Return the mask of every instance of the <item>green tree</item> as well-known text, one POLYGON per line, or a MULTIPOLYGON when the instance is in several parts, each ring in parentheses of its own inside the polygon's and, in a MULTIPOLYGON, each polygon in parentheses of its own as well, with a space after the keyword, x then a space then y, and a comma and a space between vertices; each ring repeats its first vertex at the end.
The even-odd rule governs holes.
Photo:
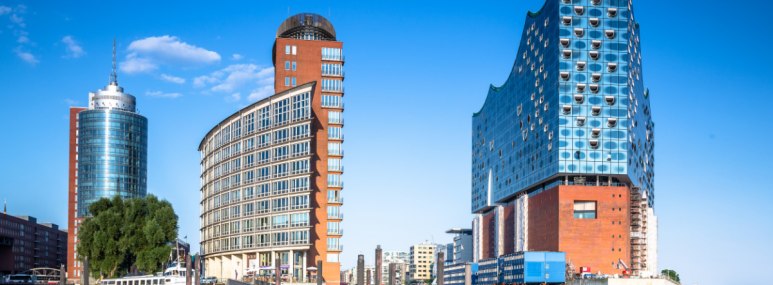
POLYGON ((78 238, 79 242, 78 253, 81 259, 88 259, 92 275, 96 278, 109 278, 124 275, 134 268, 142 272, 158 272, 170 255, 171 249, 170 245, 177 236, 177 218, 171 205, 168 201, 158 199, 151 194, 144 198, 122 199, 117 196, 112 199, 103 198, 91 205, 89 209, 92 216, 85 219, 79 227, 78 238))
POLYGON ((680 282, 679 274, 675 271, 670 269, 663 269, 660 273, 672 280, 678 282, 680 282))

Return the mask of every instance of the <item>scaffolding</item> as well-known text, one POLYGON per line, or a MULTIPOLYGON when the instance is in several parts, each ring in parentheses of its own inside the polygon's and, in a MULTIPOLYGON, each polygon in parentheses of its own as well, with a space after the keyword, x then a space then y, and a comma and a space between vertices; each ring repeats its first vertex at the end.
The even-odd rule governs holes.
POLYGON ((646 194, 638 187, 632 187, 631 190, 630 204, 631 226, 631 232, 630 236, 631 240, 631 270, 630 274, 633 276, 640 276, 642 272, 648 270, 647 265, 647 213, 648 201, 646 194))

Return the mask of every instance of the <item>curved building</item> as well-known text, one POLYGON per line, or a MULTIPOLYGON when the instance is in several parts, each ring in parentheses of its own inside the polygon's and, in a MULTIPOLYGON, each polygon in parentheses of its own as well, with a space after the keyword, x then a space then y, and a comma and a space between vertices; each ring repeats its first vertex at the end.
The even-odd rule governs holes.
POLYGON ((146 196, 147 174, 147 133, 148 123, 145 117, 135 112, 135 97, 123 91, 116 81, 112 81, 106 88, 89 95, 89 108, 78 113, 78 217, 89 216, 88 205, 102 198, 110 198, 117 196, 124 198, 134 198, 146 196))
POLYGON ((89 107, 70 107, 69 163, 68 188, 68 234, 67 278, 78 285, 82 281, 82 263, 76 259, 77 245, 77 230, 82 219, 89 216, 89 205, 102 198, 110 198, 117 196, 124 198, 132 198, 145 197, 147 190, 147 148, 148 122, 146 118, 136 112, 136 98, 126 92, 118 85, 115 62, 115 44, 114 42, 113 59, 113 71, 108 85, 103 89, 89 93, 89 107))
POLYGON ((575 267, 588 267, 609 274, 620 274, 623 268, 635 273, 655 273, 656 262, 653 249, 656 229, 654 213, 654 131, 648 91, 644 88, 641 61, 639 24, 635 21, 631 0, 547 0, 541 10, 527 15, 514 65, 506 82, 500 87, 490 86, 484 105, 472 118, 472 212, 477 215, 474 222, 476 258, 488 258, 523 250, 565 251, 575 267))
POLYGON ((232 278, 250 274, 271 274, 278 266, 284 276, 298 282, 308 282, 320 276, 326 284, 338 284, 340 277, 339 255, 342 250, 341 237, 343 175, 343 66, 342 43, 337 41, 332 24, 320 15, 304 13, 292 16, 283 22, 278 29, 272 58, 275 66, 275 94, 242 109, 223 120, 202 139, 199 149, 201 156, 201 246, 206 274, 223 278, 232 278))

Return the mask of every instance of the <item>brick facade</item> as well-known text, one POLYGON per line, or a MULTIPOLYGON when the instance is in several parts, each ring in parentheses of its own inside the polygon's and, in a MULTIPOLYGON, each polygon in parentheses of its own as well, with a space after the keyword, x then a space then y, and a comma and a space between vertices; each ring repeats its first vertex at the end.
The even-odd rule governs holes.
POLYGON ((34 217, 24 216, 18 217, 9 215, 5 213, 0 213, 0 274, 7 274, 20 273, 33 268, 45 267, 58 269, 66 263, 67 247, 67 232, 58 228, 57 224, 43 223, 38 223, 34 217))
POLYGON ((559 186, 530 197, 529 204, 529 238, 528 249, 534 251, 556 251, 567 252, 567 262, 577 270, 581 267, 589 267, 593 273, 600 272, 606 274, 617 274, 622 273, 623 267, 618 268, 618 261, 622 260, 625 264, 630 264, 630 226, 629 189, 624 186, 615 187, 603 186, 559 186), (579 219, 574 217, 574 201, 596 201, 596 219, 579 219))
MULTIPOLYGON (((312 126, 312 142, 311 147, 315 155, 311 167, 314 174, 312 181, 312 192, 310 204, 313 210, 310 219, 312 227, 310 234, 310 240, 312 244, 307 260, 307 267, 316 266, 317 261, 323 261, 322 274, 323 278, 327 284, 336 284, 340 282, 340 262, 328 262, 327 254, 340 254, 340 250, 328 250, 327 237, 340 237, 340 234, 329 234, 327 226, 328 222, 327 205, 341 205, 340 201, 336 202, 328 202, 327 190, 343 190, 336 187, 329 187, 327 182, 328 166, 328 110, 343 111, 343 108, 322 107, 322 62, 329 62, 322 59, 322 48, 337 48, 342 49, 343 43, 338 41, 316 40, 306 40, 291 38, 277 38, 275 42, 273 58, 275 70, 275 94, 294 87, 291 80, 289 86, 285 84, 285 78, 295 78, 296 86, 313 81, 317 82, 311 101, 312 112, 315 116, 312 126), (285 46, 291 46, 296 51, 286 54, 285 46), (292 63, 289 69, 285 68, 285 61, 294 63, 295 71, 292 63)), ((328 94, 335 94, 343 96, 343 92, 324 92, 328 94)), ((343 65, 343 61, 330 61, 330 63, 339 63, 343 65)), ((334 78, 343 80, 343 76, 339 77, 330 76, 334 78)))
POLYGON ((76 218, 77 216, 77 143, 78 113, 88 108, 78 107, 71 107, 69 111, 69 143, 68 148, 69 152, 68 165, 68 226, 67 247, 67 277, 71 280, 75 280, 80 276, 81 268, 75 257, 77 228, 81 219, 76 218))

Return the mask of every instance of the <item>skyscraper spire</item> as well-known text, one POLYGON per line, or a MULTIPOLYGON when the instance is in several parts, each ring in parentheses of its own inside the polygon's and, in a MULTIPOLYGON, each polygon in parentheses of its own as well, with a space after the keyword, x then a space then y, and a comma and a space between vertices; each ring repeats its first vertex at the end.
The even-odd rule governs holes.
POLYGON ((110 76, 110 85, 118 85, 117 81, 116 60, 116 41, 115 37, 113 41, 112 60, 112 72, 110 76))

